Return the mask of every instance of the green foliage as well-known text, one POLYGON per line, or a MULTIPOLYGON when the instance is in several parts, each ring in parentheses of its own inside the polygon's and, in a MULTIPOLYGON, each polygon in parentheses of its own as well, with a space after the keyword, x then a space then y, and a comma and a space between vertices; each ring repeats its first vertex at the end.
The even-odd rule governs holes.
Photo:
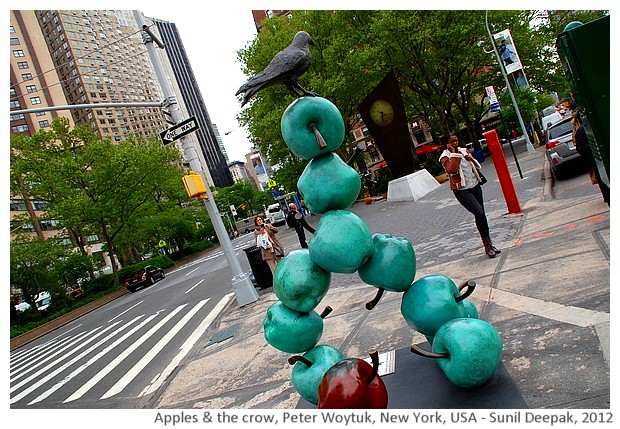
MULTIPOLYGON (((484 40, 486 49, 490 48, 484 10, 341 10, 299 11, 295 10, 291 18, 275 17, 264 22, 265 29, 245 48, 237 52, 245 73, 251 76, 261 71, 279 50, 288 45, 298 30, 308 31, 316 44, 311 48, 312 66, 300 79, 300 84, 333 102, 341 112, 346 125, 346 139, 338 153, 346 160, 354 149, 349 131, 356 120, 357 106, 391 68, 398 78, 407 116, 419 118, 430 124, 434 137, 465 127, 474 146, 478 145, 479 124, 489 110, 485 87, 493 85, 500 96, 507 122, 512 123, 516 121, 510 102, 503 98, 505 84, 494 55, 487 54, 476 45, 484 40)), ((511 32, 531 88, 530 95, 518 94, 521 114, 530 119, 534 110, 532 95, 540 100, 552 91, 563 93, 569 88, 555 48, 555 39, 569 21, 580 20, 584 23, 601 16, 608 11, 559 11, 489 10, 488 21, 492 34, 508 28, 511 32)), ((298 162, 281 139, 280 118, 286 108, 293 100, 284 86, 274 86, 258 93, 253 101, 238 117, 241 124, 247 127, 272 165, 278 164, 283 177, 278 180, 292 190, 300 168, 288 166, 298 162)))
POLYGON ((184 249, 170 254, 170 258, 175 261, 181 260, 186 257, 203 251, 213 246, 212 242, 208 240, 204 240, 197 242, 193 243, 185 247, 184 249))
POLYGON ((429 173, 434 176, 438 176, 446 172, 444 168, 439 161, 437 156, 434 154, 429 154, 424 164, 424 166, 429 173))
POLYGON ((388 167, 384 167, 379 169, 375 187, 376 188, 376 192, 381 193, 387 193, 389 181, 393 180, 393 176, 390 171, 388 167))

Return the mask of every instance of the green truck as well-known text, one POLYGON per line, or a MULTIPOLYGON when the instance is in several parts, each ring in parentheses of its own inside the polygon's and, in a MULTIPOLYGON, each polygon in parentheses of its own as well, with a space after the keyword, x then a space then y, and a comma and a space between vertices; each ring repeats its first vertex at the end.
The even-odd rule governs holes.
POLYGON ((609 187, 610 167, 610 20, 609 15, 603 17, 584 24, 577 22, 572 22, 566 26, 563 32, 559 34, 556 40, 556 48, 560 57, 573 94, 577 103, 583 110, 583 123, 601 178, 609 187))

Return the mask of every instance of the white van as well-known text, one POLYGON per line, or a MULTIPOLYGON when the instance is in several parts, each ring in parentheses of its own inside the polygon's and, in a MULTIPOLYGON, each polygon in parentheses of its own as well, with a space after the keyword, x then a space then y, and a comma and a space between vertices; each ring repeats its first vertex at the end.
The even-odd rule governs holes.
POLYGON ((563 119, 562 115, 559 112, 555 111, 549 115, 543 117, 542 122, 542 128, 545 134, 550 126, 562 120, 563 119))
MULTIPOLYGON (((47 309, 51 303, 51 297, 50 293, 46 291, 41 291, 35 301, 36 308, 41 311, 47 309)), ((30 308, 30 305, 25 301, 15 305, 15 310, 22 312, 30 308)))
POLYGON ((270 222, 273 226, 277 226, 284 225, 286 221, 286 217, 279 203, 275 203, 268 206, 267 211, 267 216, 270 222))

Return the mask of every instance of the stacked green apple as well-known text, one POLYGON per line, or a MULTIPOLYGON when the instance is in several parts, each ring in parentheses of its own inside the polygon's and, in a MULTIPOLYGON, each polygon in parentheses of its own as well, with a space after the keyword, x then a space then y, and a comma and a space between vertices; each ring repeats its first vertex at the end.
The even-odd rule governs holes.
MULTIPOLYGON (((387 391, 377 372, 376 361, 373 369, 360 359, 347 359, 337 348, 319 343, 323 330, 323 318, 326 312, 320 315, 314 311, 328 291, 332 273, 358 273, 362 281, 379 289, 376 298, 365 306, 372 310, 385 290, 403 293, 401 311, 410 326, 422 333, 442 351, 433 356, 443 370, 449 372, 458 365, 442 365, 446 359, 461 363, 462 357, 449 359, 445 344, 451 344, 454 330, 443 329, 451 334, 442 334, 443 325, 454 319, 477 317, 477 308, 454 298, 461 295, 453 282, 445 276, 426 277, 414 282, 416 271, 416 259, 413 247, 406 239, 382 233, 372 234, 361 218, 347 210, 356 200, 361 188, 361 180, 357 172, 333 153, 344 141, 344 122, 337 108, 329 101, 320 97, 301 97, 289 105, 281 119, 282 135, 289 149, 298 157, 310 160, 298 182, 298 188, 310 212, 323 215, 309 243, 309 248, 292 251, 278 264, 274 273, 273 288, 279 300, 268 309, 264 324, 265 338, 270 345, 286 353, 297 353, 288 360, 293 365, 292 384, 303 398, 316 405, 334 408, 387 407, 387 391), (346 398, 342 394, 343 386, 348 386, 346 398), (375 400, 369 400, 367 395, 376 396, 375 400), (446 304, 448 294, 453 302, 446 304)), ((472 286, 462 297, 472 293, 472 286)))

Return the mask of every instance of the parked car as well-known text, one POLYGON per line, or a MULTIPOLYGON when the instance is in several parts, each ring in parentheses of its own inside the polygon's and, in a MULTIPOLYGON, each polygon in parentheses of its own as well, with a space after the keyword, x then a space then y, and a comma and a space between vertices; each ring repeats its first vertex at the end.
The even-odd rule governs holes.
MULTIPOLYGON (((51 294, 47 291, 41 291, 35 298, 35 303, 37 310, 42 311, 47 309, 51 303, 51 294)), ((25 311, 30 308, 30 304, 24 301, 14 306, 16 310, 21 312, 25 311)))
POLYGON ((137 272, 132 274, 125 283, 125 287, 131 292, 135 292, 139 288, 152 285, 158 280, 165 278, 164 270, 158 267, 152 266, 149 265, 137 272))
POLYGON ((573 126, 570 117, 555 123, 549 127, 547 132, 548 140, 546 144, 546 154, 551 165, 551 171, 556 179, 560 179, 564 177, 569 173, 573 173, 579 171, 584 167, 584 160, 577 152, 572 139, 573 126))

